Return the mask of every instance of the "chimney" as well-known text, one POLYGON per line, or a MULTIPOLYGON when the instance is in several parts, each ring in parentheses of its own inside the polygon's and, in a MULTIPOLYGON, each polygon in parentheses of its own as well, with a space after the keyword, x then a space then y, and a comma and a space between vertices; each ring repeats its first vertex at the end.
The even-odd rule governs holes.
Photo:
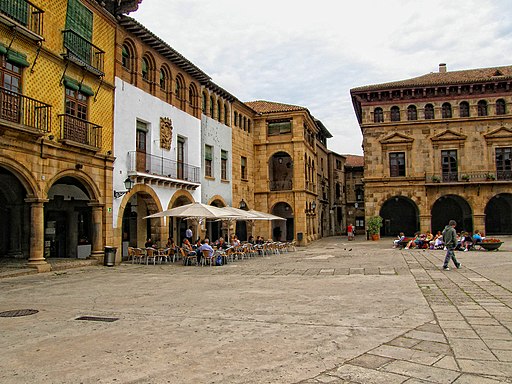
POLYGON ((439 73, 445 73, 447 72, 447 68, 446 63, 440 63, 439 66, 439 73))

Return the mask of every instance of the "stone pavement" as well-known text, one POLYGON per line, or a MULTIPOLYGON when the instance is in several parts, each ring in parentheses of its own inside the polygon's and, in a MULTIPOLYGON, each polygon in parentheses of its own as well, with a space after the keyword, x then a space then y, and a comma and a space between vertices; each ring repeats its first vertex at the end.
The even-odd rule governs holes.
POLYGON ((388 239, 370 243, 361 239, 349 243, 343 238, 326 238, 296 252, 244 260, 220 267, 185 267, 181 265, 124 265, 112 268, 92 266, 54 272, 0 279, 0 312, 19 309, 36 309, 39 313, 22 317, 0 317, 0 383, 6 383, 341 383, 512 383, 512 251, 505 247, 498 252, 457 252, 463 267, 444 272, 441 268, 444 251, 392 250, 388 239), (76 320, 80 315, 117 318, 114 322, 76 320))

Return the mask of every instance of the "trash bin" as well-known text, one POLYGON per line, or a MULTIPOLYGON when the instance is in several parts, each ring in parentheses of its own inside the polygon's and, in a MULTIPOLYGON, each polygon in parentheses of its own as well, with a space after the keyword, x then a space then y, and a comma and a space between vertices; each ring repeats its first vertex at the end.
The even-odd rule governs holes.
POLYGON ((303 234, 302 232, 298 232, 297 235, 297 240, 298 242, 302 242, 303 238, 303 234))
POLYGON ((118 247, 106 246, 104 249, 104 266, 109 266, 111 267, 115 265, 115 259, 117 248, 118 247))

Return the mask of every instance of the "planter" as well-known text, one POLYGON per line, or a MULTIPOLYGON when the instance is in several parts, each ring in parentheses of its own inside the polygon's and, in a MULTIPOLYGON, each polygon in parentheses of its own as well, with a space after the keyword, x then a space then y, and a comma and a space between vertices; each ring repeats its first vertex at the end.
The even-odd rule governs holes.
POLYGON ((488 251, 492 251, 496 250, 496 252, 499 248, 503 243, 504 242, 483 242, 478 244, 484 249, 488 251))
POLYGON ((374 242, 375 241, 379 240, 380 237, 379 234, 371 234, 371 238, 374 242))

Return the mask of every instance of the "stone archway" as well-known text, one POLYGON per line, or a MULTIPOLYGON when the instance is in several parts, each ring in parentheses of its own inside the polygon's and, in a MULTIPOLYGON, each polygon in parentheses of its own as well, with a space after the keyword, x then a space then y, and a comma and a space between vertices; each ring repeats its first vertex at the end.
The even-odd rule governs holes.
POLYGON ((469 204, 465 199, 457 195, 443 195, 433 204, 431 211, 431 232, 435 233, 443 230, 450 220, 454 219, 457 223, 456 232, 464 231, 473 232, 473 222, 471 206, 469 204))
POLYGON ((508 193, 503 193, 497 195, 490 199, 485 208, 485 235, 508 235, 512 234, 512 194, 508 193))
POLYGON ((383 226, 381 229, 381 236, 395 236, 402 232, 404 232, 407 236, 411 236, 416 232, 420 230, 419 217, 419 211, 417 205, 409 198, 402 196, 395 196, 385 201, 380 210, 380 215, 383 219, 383 226))
MULTIPOLYGON (((212 220, 208 220, 206 227, 207 230, 206 235, 211 241, 215 241, 219 239, 219 237, 225 237, 227 232, 227 225, 230 225, 226 221, 212 220)), ((224 199, 220 196, 214 196, 209 203, 210 205, 221 208, 226 206, 224 199)), ((228 241, 230 239, 225 239, 228 241)))
MULTIPOLYGON (((172 239, 175 240, 176 244, 181 244, 185 237, 185 233, 187 228, 187 221, 181 218, 169 217, 169 234, 172 239)), ((174 208, 193 203, 194 201, 193 197, 189 193, 185 191, 180 191, 181 193, 176 192, 171 200, 169 208, 174 208)))
POLYGON ((274 241, 292 241, 294 238, 294 217, 292 207, 288 203, 284 202, 277 202, 272 209, 272 214, 286 219, 286 221, 278 220, 272 221, 272 237, 274 241))
POLYGON ((276 191, 293 190, 293 164, 292 157, 288 153, 280 151, 274 154, 268 161, 269 171, 270 186, 269 187, 270 191, 276 191))

